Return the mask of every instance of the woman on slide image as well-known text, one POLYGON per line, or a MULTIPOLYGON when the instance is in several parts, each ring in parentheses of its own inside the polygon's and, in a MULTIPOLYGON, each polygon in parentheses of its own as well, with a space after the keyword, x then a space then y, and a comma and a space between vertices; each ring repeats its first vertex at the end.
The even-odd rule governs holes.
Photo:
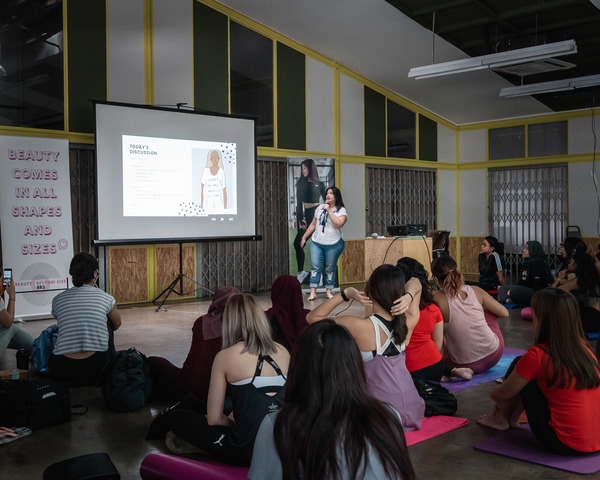
POLYGON ((578 455, 600 451, 600 367, 584 335, 579 318, 579 306, 573 294, 557 288, 546 288, 535 293, 532 298, 533 322, 536 329, 535 344, 521 357, 515 359, 507 372, 505 381, 491 392, 491 398, 496 402, 492 413, 478 418, 476 423, 499 430, 507 430, 518 425, 519 415, 525 410, 531 431, 546 450, 559 455, 578 455))
POLYGON ((341 230, 347 220, 347 214, 340 190, 336 187, 329 187, 326 192, 326 203, 320 205, 316 208, 315 215, 310 225, 302 237, 300 245, 303 248, 309 238, 313 235, 310 249, 311 253, 311 273, 310 282, 311 292, 308 300, 315 300, 317 290, 323 270, 325 275, 325 283, 327 298, 333 298, 332 292, 338 260, 345 246, 341 230))
POLYGON ((303 246, 301 246, 302 238, 308 227, 312 222, 317 207, 326 196, 325 184, 320 181, 316 164, 313 159, 305 159, 301 165, 301 176, 296 185, 296 207, 297 233, 293 243, 296 254, 297 266, 298 273, 297 277, 300 284, 308 277, 309 273, 304 270, 305 256, 303 246))
POLYGON ((326 319, 311 326, 301 335, 293 350, 286 389, 286 401, 281 411, 267 415, 261 425, 255 444, 251 468, 248 475, 250 479, 287 479, 291 480, 337 478, 363 480, 396 479, 411 480, 415 477, 398 413, 369 394, 360 352, 352 336, 345 327, 338 325, 332 320, 326 319))
POLYGON ((201 179, 201 208, 209 212, 214 211, 219 211, 227 208, 227 195, 224 170, 221 153, 219 150, 211 150, 208 154, 207 164, 203 172, 201 179))

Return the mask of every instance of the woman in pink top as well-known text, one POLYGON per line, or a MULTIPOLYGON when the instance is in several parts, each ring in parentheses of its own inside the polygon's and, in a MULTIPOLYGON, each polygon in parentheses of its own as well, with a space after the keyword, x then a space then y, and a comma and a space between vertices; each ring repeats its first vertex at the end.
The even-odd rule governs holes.
POLYGON ((448 256, 436 258, 432 264, 432 272, 437 284, 442 289, 434 293, 434 299, 439 306, 444 320, 444 363, 452 367, 469 368, 476 374, 481 373, 497 364, 503 354, 504 342, 496 318, 509 316, 507 309, 479 287, 465 285, 463 275, 458 271, 456 261, 448 256))

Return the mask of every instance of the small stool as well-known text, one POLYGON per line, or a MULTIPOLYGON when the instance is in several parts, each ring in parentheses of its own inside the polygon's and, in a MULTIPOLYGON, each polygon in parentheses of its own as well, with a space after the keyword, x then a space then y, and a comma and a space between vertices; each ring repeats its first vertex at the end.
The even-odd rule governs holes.
POLYGON ((75 457, 55 463, 47 467, 43 473, 43 480, 120 480, 120 475, 108 454, 104 453, 95 453, 75 457))

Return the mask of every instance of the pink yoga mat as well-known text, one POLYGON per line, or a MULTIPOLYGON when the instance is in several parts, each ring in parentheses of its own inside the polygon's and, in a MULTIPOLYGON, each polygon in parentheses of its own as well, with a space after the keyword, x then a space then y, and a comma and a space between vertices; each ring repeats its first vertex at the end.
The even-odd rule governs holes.
POLYGON ((441 416, 434 416, 432 417, 425 417, 422 422, 421 427, 419 430, 412 431, 405 434, 407 446, 409 446, 445 433, 465 425, 468 423, 468 419, 459 417, 441 416))
POLYGON ((594 453, 581 456, 565 456, 557 455, 547 452, 535 438, 528 425, 524 425, 517 428, 512 429, 476 443, 474 448, 480 450, 558 469, 581 474, 592 474, 600 471, 600 453, 594 453))

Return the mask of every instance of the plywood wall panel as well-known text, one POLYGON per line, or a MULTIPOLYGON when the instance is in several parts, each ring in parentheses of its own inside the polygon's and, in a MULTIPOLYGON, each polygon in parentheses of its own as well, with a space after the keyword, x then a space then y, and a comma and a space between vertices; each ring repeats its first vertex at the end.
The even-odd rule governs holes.
MULTIPOLYGON (((161 245, 156 247, 156 266, 157 282, 156 289, 158 294, 168 287, 179 274, 179 245, 161 245)), ((182 256, 182 267, 183 275, 195 281, 195 245, 191 244, 183 245, 182 256)), ((182 293, 193 292, 189 297, 194 297, 195 293, 196 285, 188 279, 183 279, 183 292, 181 292, 178 284, 175 291, 182 293)))
POLYGON ((345 284, 357 282, 364 282, 365 278, 365 266, 364 262, 365 254, 365 244, 364 240, 347 240, 345 243, 345 248, 342 254, 342 259, 341 284, 345 284))
POLYGON ((133 246, 129 247, 112 247, 109 251, 110 273, 110 294, 113 295, 118 303, 144 302, 148 301, 148 291, 147 250, 146 246, 133 246))
POLYGON ((478 256, 480 252, 482 243, 485 237, 481 236, 482 237, 460 237, 460 271, 464 274, 479 274, 478 260, 478 256))

